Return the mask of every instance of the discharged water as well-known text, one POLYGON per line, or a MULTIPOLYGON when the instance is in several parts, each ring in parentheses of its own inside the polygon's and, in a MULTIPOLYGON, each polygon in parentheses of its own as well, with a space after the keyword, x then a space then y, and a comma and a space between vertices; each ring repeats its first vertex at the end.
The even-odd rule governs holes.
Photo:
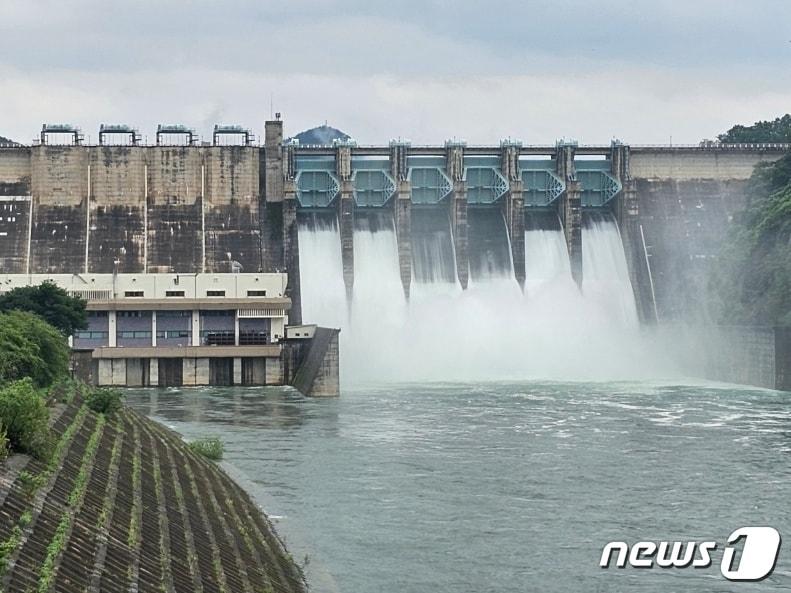
POLYGON ((762 583, 729 583, 718 573, 723 543, 730 532, 741 526, 770 525, 787 537, 791 530, 791 438, 791 415, 787 394, 722 386, 643 383, 467 382, 346 389, 340 399, 308 400, 290 389, 216 388, 132 391, 128 403, 190 438, 217 435, 225 442, 225 459, 246 476, 252 489, 299 561, 309 556, 308 574, 315 592, 369 593, 373 591, 413 593, 636 592, 776 591, 791 588, 791 559, 784 545, 775 573, 762 583), (709 569, 601 569, 598 565, 603 545, 610 541, 713 540, 720 544, 709 569))
POLYGON ((565 379, 624 379, 664 377, 671 365, 661 347, 640 332, 619 233, 613 219, 597 220, 585 227, 584 284, 582 290, 572 281, 563 234, 556 217, 549 227, 530 227, 525 234, 527 270, 526 292, 515 281, 506 229, 499 210, 471 210, 470 242, 471 260, 468 290, 462 290, 455 273, 456 264, 449 220, 446 212, 416 210, 412 228, 413 272, 409 301, 405 298, 401 281, 396 234, 390 214, 359 213, 354 235, 354 282, 352 302, 347 304, 343 285, 340 236, 335 220, 308 218, 299 231, 303 320, 341 328, 342 383, 437 380, 565 379))

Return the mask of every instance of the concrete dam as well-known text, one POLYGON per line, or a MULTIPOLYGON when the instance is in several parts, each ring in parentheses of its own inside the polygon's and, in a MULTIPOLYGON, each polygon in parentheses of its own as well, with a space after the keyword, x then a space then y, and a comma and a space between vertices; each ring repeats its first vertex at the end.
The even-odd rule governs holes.
POLYGON ((99 145, 86 145, 73 127, 43 128, 40 143, 0 148, 0 274, 165 274, 286 273, 290 324, 311 323, 343 328, 342 355, 358 377, 402 376, 407 368, 417 378, 482 372, 499 377, 513 376, 526 367, 536 374, 569 376, 569 359, 587 376, 595 368, 605 376, 614 361, 629 366, 639 325, 683 318, 695 305, 700 280, 699 267, 719 250, 731 215, 745 205, 747 182, 757 162, 779 159, 790 147, 783 145, 630 146, 617 141, 605 146, 581 146, 569 141, 541 147, 506 140, 492 146, 471 146, 459 141, 424 147, 396 141, 384 146, 358 146, 352 141, 337 141, 331 146, 307 146, 284 140, 282 120, 266 122, 264 144, 256 145, 246 129, 216 127, 212 143, 200 143, 187 127, 162 126, 155 145, 143 146, 133 129, 109 126, 99 145))

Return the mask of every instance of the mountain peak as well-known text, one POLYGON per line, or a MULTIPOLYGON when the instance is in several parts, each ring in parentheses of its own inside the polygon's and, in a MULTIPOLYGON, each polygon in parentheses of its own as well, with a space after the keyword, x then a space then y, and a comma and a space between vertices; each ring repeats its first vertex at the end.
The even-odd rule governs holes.
POLYGON ((331 146, 334 140, 348 140, 352 138, 349 135, 335 128, 330 126, 325 121, 325 124, 304 131, 297 134, 288 140, 298 140, 300 145, 317 146, 331 146))

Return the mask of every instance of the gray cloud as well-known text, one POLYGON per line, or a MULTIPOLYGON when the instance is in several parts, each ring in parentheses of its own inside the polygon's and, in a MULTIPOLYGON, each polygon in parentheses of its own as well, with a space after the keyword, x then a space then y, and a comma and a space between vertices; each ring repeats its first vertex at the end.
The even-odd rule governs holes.
POLYGON ((670 137, 692 142, 719 132, 736 122, 772 117, 787 109, 791 92, 791 6, 788 2, 711 0, 603 1, 518 1, 486 2, 436 0, 388 2, 354 0, 228 1, 187 0, 119 2, 104 0, 4 0, 0 5, 0 134, 30 138, 43 120, 71 119, 91 130, 102 120, 131 121, 150 128, 159 120, 182 120, 207 130, 218 117, 257 126, 268 116, 270 95, 296 129, 328 119, 364 141, 381 142, 396 134, 434 143, 454 134, 478 141, 496 141, 500 136, 517 135, 544 142, 563 135, 604 142, 614 135, 648 143, 670 137))

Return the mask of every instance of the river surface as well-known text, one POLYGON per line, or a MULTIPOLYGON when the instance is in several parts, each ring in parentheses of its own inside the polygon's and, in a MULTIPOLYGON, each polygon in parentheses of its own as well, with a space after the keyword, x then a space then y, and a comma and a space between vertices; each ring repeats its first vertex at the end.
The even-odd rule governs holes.
POLYGON ((484 593, 563 592, 774 591, 791 589, 791 540, 784 543, 774 575, 759 583, 728 582, 720 575, 719 564, 726 537, 738 527, 768 525, 791 539, 791 401, 789 394, 714 384, 594 383, 518 382, 380 386, 347 390, 337 399, 307 399, 288 388, 212 388, 129 391, 128 404, 190 438, 216 435, 223 439, 228 470, 248 487, 274 521, 298 562, 308 556, 308 577, 315 592, 484 593), (603 545, 612 540, 718 541, 709 569, 602 569, 598 565, 603 545))

